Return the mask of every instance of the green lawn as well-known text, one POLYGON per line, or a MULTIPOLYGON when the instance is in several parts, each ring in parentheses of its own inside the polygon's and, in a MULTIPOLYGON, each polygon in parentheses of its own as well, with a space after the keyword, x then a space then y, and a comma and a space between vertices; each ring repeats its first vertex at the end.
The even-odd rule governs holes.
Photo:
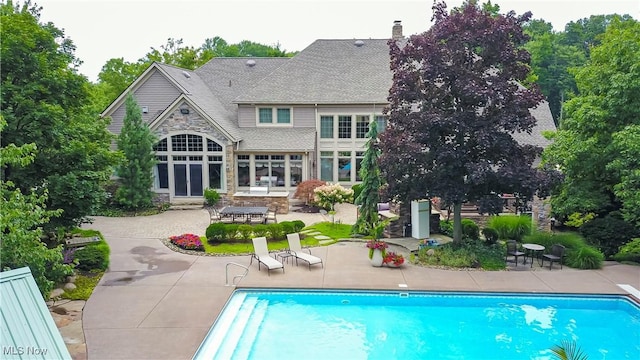
MULTIPOLYGON (((222 255, 228 255, 249 254, 253 252, 253 247, 251 241, 245 242, 238 241, 212 245, 208 243, 205 237, 201 237, 206 253, 222 255)), ((334 224, 330 222, 323 222, 306 227, 304 230, 314 230, 334 240, 351 237, 351 225, 341 224, 334 224)), ((271 251, 280 251, 288 248, 288 241, 286 239, 276 241, 272 240, 268 240, 268 249, 271 251)), ((313 236, 309 236, 301 235, 301 242, 302 246, 318 246, 320 241, 313 236)))

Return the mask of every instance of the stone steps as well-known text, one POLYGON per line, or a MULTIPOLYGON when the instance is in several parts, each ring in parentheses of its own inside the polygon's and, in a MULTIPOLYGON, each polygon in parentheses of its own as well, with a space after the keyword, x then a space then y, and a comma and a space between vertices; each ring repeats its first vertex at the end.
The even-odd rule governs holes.
POLYGON ((192 210, 203 209, 205 205, 201 204, 174 204, 176 205, 171 205, 169 208, 169 210, 192 210))

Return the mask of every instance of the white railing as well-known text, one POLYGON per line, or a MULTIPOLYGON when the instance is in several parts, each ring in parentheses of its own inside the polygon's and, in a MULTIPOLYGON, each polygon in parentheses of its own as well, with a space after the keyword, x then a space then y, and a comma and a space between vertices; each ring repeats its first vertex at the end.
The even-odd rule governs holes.
POLYGON ((236 279, 240 279, 244 278, 247 274, 249 270, 249 268, 243 265, 233 262, 231 262, 226 264, 225 271, 225 286, 236 286, 236 279), (243 274, 239 274, 234 276, 231 283, 230 284, 228 280, 229 274, 229 267, 230 265, 234 265, 242 268, 245 270, 243 274))

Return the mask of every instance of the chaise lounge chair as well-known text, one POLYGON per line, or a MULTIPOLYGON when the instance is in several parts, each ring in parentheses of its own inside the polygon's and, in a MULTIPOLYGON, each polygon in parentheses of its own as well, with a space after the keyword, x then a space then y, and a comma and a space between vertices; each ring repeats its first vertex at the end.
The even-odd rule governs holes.
POLYGON ((303 251, 300 241, 299 233, 294 233, 290 234, 287 234, 287 237, 289 245, 289 251, 295 256, 296 260, 296 266, 299 259, 307 262, 310 270, 311 265, 319 264, 323 267, 322 259, 311 254, 310 249, 308 254, 303 251))
POLYGON ((270 270, 277 269, 281 268, 284 273, 284 265, 280 262, 269 255, 266 237, 259 237, 252 239, 254 249, 254 253, 252 255, 250 263, 250 266, 254 258, 258 261, 259 269, 260 271, 260 264, 262 264, 268 269, 268 273, 270 276, 270 270))

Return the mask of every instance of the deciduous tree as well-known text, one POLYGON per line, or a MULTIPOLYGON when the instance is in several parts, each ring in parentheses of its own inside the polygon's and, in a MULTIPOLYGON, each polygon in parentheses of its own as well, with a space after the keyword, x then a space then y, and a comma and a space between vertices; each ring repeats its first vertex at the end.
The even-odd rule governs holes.
POLYGON ((574 72, 580 95, 568 101, 565 106, 565 118, 554 138, 554 143, 544 152, 544 162, 561 168, 566 180, 552 196, 553 211, 564 217, 575 212, 586 213, 591 212, 601 215, 621 209, 627 220, 637 223, 640 214, 638 160, 640 153, 638 146, 638 128, 640 124, 640 68, 637 63, 640 58, 640 22, 614 19, 600 39, 601 44, 592 48, 589 62, 574 72))
POLYGON ((405 45, 390 41, 391 66, 393 73, 393 83, 389 97, 389 126, 381 136, 381 168, 389 185, 389 192, 404 201, 438 196, 454 206, 454 241, 461 241, 461 206, 463 202, 495 197, 502 192, 519 194, 524 199, 532 198, 539 181, 538 174, 532 165, 541 148, 519 144, 511 135, 515 132, 530 132, 536 121, 529 110, 541 102, 543 96, 536 87, 527 89, 517 83, 527 78, 529 55, 522 47, 527 39, 520 26, 529 19, 530 13, 518 17, 512 12, 506 15, 496 15, 481 9, 472 2, 466 3, 459 9, 447 14, 445 3, 434 4, 435 22, 427 32, 410 37, 405 45))
MULTIPOLYGON (((40 195, 34 192, 23 192, 15 187, 13 183, 2 176, 0 180, 0 192, 2 196, 0 210, 0 257, 1 271, 7 269, 14 269, 22 267, 29 267, 38 287, 44 298, 48 300, 48 295, 55 283, 60 281, 73 270, 69 266, 63 264, 62 245, 50 250, 40 239, 43 232, 40 225, 51 217, 60 215, 61 211, 47 211, 46 206, 46 194, 40 195)), ((20 146, 10 144, 0 149, 0 169, 10 165, 18 167, 29 165, 35 158, 36 148, 35 144, 27 144, 20 146)), ((0 115, 0 132, 7 125, 0 115)))
POLYGON ((524 25, 525 32, 532 37, 525 45, 525 49, 531 54, 531 67, 542 92, 546 97, 555 122, 559 124, 561 120, 561 108, 564 101, 577 92, 574 76, 569 72, 569 68, 584 65, 587 59, 582 49, 573 45, 562 43, 563 33, 553 32, 552 25, 541 20, 533 20, 524 25))
POLYGON ((33 162, 23 168, 8 163, 4 169, 4 176, 25 194, 35 189, 42 192, 48 190, 47 208, 64 210, 59 217, 52 218, 49 224, 43 224, 47 229, 76 226, 85 221, 104 198, 103 184, 112 172, 111 167, 115 162, 115 154, 109 150, 111 139, 104 120, 100 120, 89 102, 87 79, 75 71, 79 61, 74 56, 75 47, 53 23, 39 24, 40 9, 27 2, 22 5, 0 4, 2 45, 0 58, 2 59, 0 107, 7 124, 2 134, 1 141, 3 148, 12 144, 19 146, 32 143, 37 146, 38 151, 33 162))

